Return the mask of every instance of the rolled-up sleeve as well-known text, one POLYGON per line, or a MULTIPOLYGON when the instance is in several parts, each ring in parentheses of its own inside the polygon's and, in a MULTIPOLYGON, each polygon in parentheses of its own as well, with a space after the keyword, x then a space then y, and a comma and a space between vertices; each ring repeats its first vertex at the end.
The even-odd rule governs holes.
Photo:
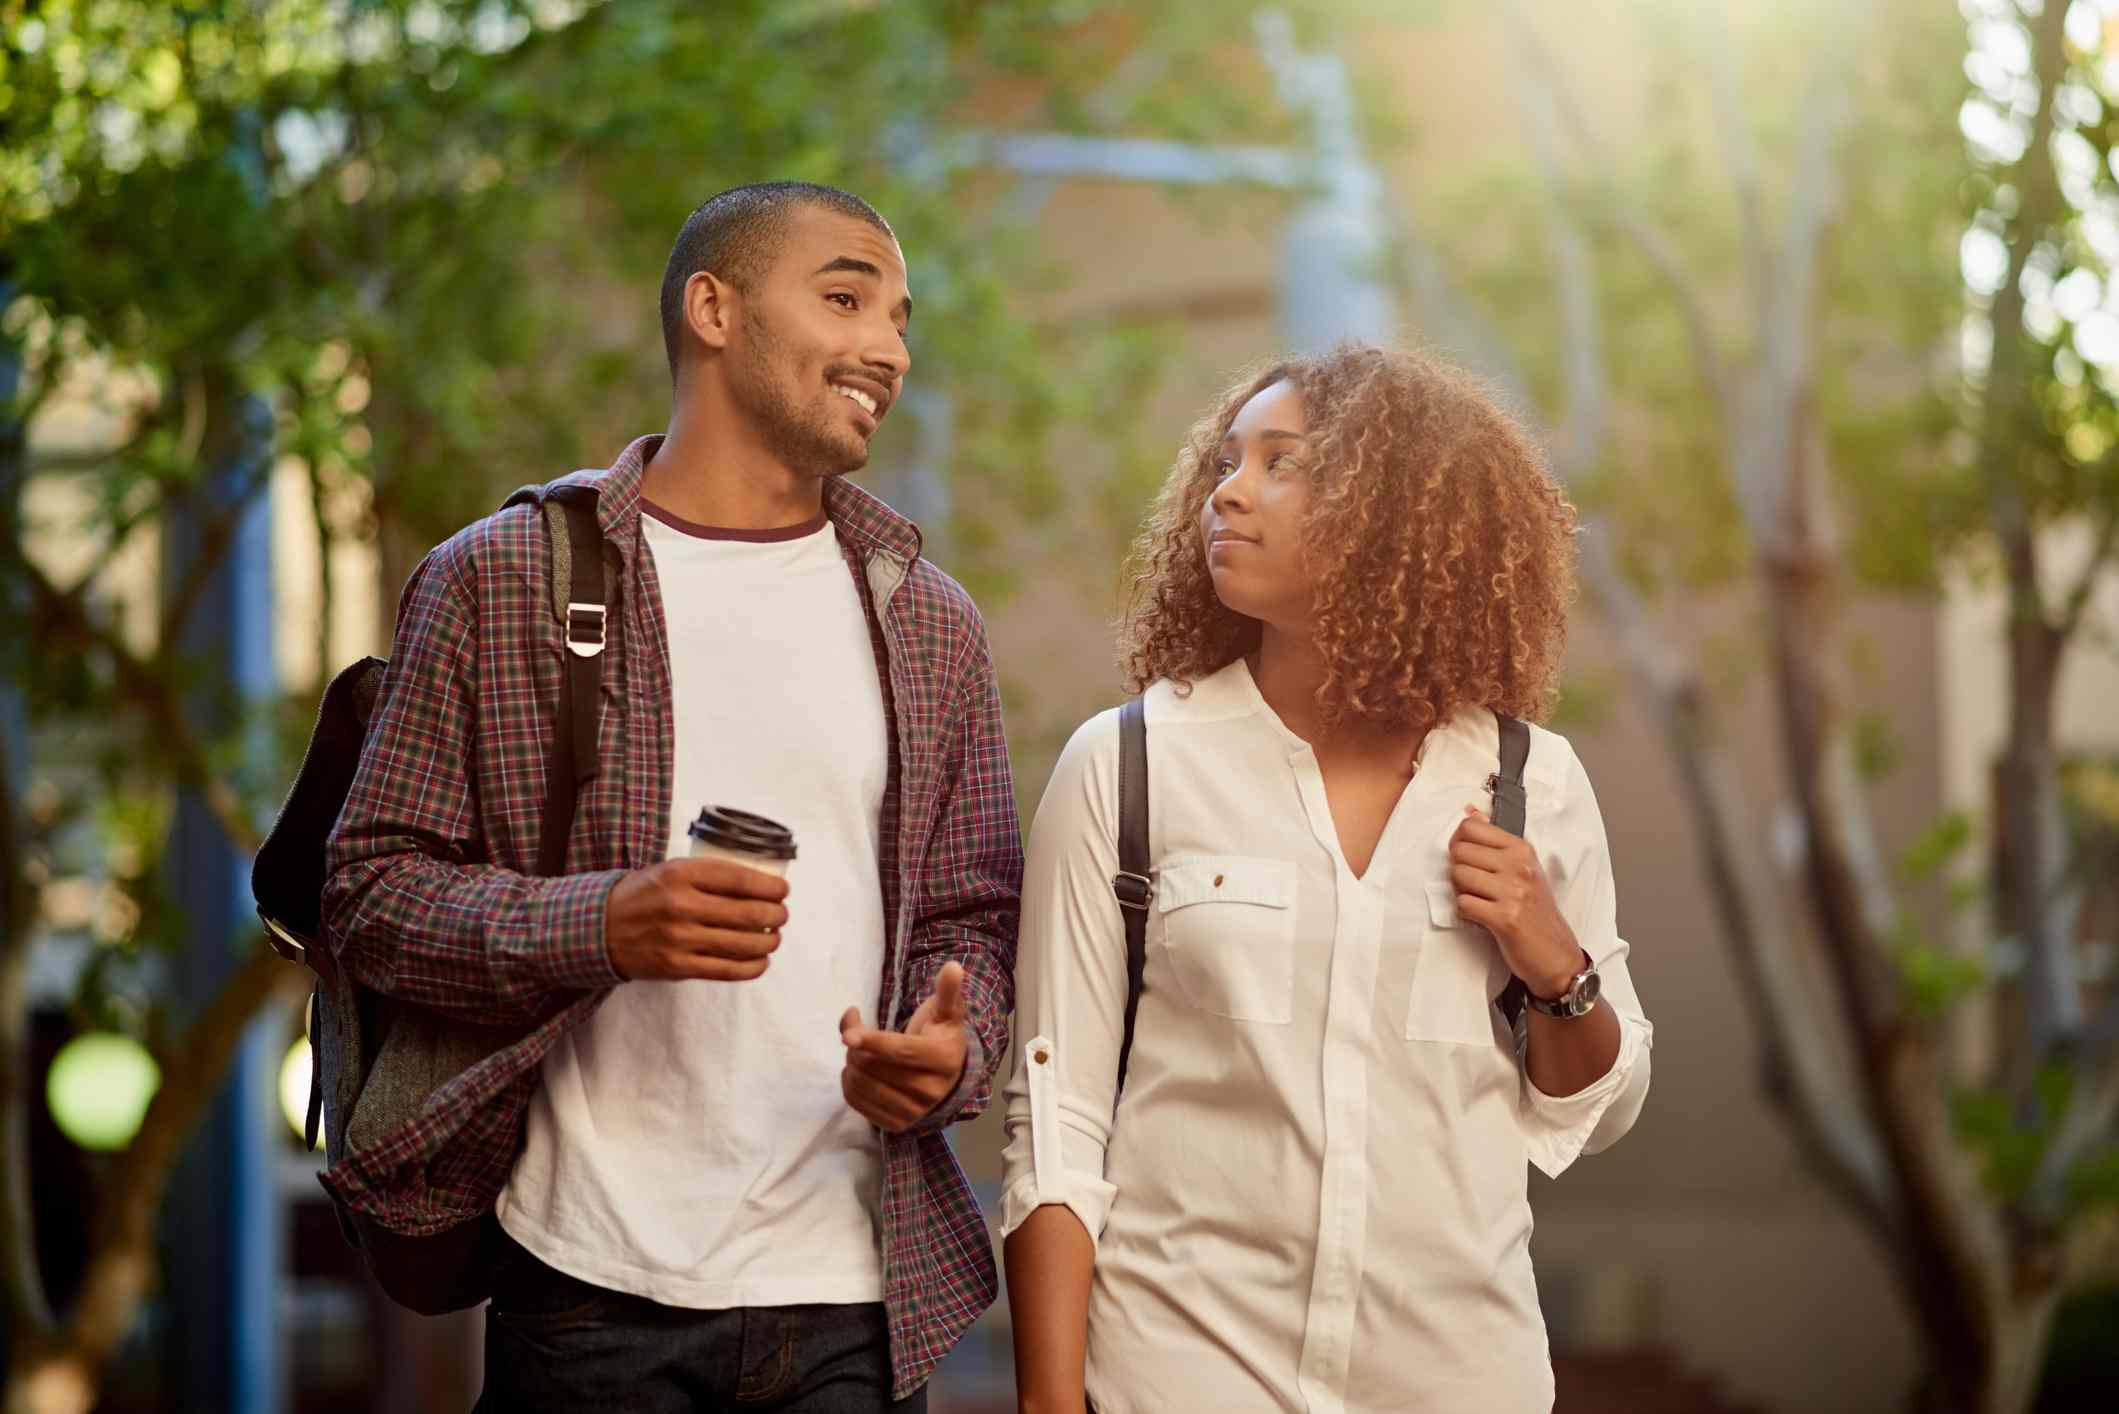
POLYGON ((1127 982, 1125 933, 1110 881, 1116 870, 1117 714, 1109 711, 1084 724, 1061 754, 1032 825, 1027 849, 1016 982, 1018 1042, 1006 1099, 1002 1233, 1011 1233, 1039 1206, 1063 1203, 1078 1217, 1094 1242, 1099 1238, 1117 1190, 1104 1176, 1106 1146, 1110 1138, 1127 982))
POLYGON ((896 1027, 902 1029, 933 990, 935 978, 951 960, 961 965, 968 1026, 966 1061, 956 1088, 913 1129, 923 1135, 980 1115, 990 1102, 993 1079, 1007 1051, 1023 856, 1018 810, 1004 735, 1002 705, 982 619, 966 601, 964 681, 949 728, 936 819, 914 901, 915 913, 896 1027))
POLYGON ((1522 1121, 1530 1160, 1549 1177, 1557 1177, 1579 1157, 1609 1148, 1631 1128, 1643 1107, 1649 1086, 1653 1030, 1644 1013, 1627 964, 1630 947, 1617 931, 1615 889, 1605 828, 1588 776, 1568 747, 1568 779, 1555 817, 1537 830, 1540 848, 1562 912, 1596 965, 1602 985, 1600 1005, 1609 1006, 1620 1024, 1620 1048, 1610 1070, 1587 1087, 1566 1097, 1547 1096, 1532 1083, 1526 1069, 1522 1083, 1522 1121))

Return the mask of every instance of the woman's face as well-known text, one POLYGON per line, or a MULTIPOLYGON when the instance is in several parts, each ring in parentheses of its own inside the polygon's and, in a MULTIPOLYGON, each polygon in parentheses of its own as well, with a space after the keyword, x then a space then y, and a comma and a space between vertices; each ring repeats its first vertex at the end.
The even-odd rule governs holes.
POLYGON ((1303 556, 1301 529, 1310 494, 1300 455, 1307 446, 1307 422, 1296 386, 1283 379, 1258 392, 1240 409, 1215 457, 1219 480, 1200 511, 1201 541, 1217 596, 1228 609, 1277 627, 1292 628, 1307 624, 1314 595, 1303 556))

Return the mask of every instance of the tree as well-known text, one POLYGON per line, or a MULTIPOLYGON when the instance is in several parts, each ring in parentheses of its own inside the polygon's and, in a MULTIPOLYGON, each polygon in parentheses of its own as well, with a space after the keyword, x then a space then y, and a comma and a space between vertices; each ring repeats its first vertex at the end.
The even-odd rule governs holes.
MULTIPOLYGON (((1957 80, 1965 37, 1948 16, 1888 3, 1811 7, 1801 26, 1785 14, 1732 34, 1722 6, 1655 11, 1640 26, 1646 56, 1661 56, 1658 111, 1693 119, 1643 141, 1626 162, 1577 99, 1546 24, 1519 1, 1507 6, 1510 44, 1562 335, 1544 364, 1508 355, 1507 322, 1487 317, 1444 274, 1446 262, 1416 241, 1408 279, 1444 341, 1482 359, 1523 406, 1559 408, 1548 438, 1556 464, 1593 516, 1582 539, 1586 584, 1650 707, 1684 790, 1723 934, 1757 1016, 1767 1089, 1806 1157, 1886 1254, 1919 1332, 1929 1365, 1924 1407, 2000 1414, 2030 1407, 2057 1302, 2073 1285, 2106 1268, 2119 1195, 2119 996, 2091 1012, 2075 949, 2087 854, 2073 858, 2053 695, 2119 531, 2117 380, 2095 344, 2096 298, 2056 305, 2054 290, 2071 279, 2098 292, 2113 270, 2106 224, 2119 209, 2099 58, 2112 51, 2088 5, 1972 3, 1975 93, 1957 80), (2010 730, 1992 813, 2000 844, 1985 938, 1969 953, 1930 937, 1871 819, 1867 725, 1851 706, 1847 612, 1856 590, 1878 581, 1932 585, 1946 567, 1990 565, 2007 586, 2010 730), (1783 767, 1802 828, 1799 917, 1748 841, 1769 838, 1768 824, 1738 789, 1703 663, 1657 625, 1645 583, 1673 568, 1625 537, 1649 492, 1625 467, 1612 408, 1630 395, 1652 410, 1656 436, 1699 450, 1697 482, 1674 484, 1664 460, 1652 490, 1706 511, 1689 529, 1725 519, 1736 540, 1707 531, 1705 553, 1674 569, 1681 582, 1736 570, 1748 584, 1765 629, 1783 767), (1636 357, 1615 376, 1604 319, 1616 296, 1634 313, 1631 354, 1667 332, 1677 358, 1636 357), (2084 528, 2091 549, 2056 594, 2049 530, 2084 528), (1997 253, 1984 284, 1962 290, 1955 269, 1959 241, 1997 253), (1803 963, 1806 930, 1822 946, 1830 1005, 1812 1002, 1803 963), (1939 379, 1927 374, 1968 319, 1975 351, 1939 379), (1808 59, 1798 69, 1758 26, 1802 34, 1808 59), (2012 979, 1996 967, 2012 943, 2025 959, 2012 979), (1727 191, 1703 219, 1696 193, 1727 191)), ((1931 877, 1973 837, 1971 821, 1946 820, 1916 849, 1911 873, 1931 877)))
POLYGON ((235 526, 280 466, 307 478, 322 544, 319 655, 328 671, 332 543, 373 537, 383 545, 387 597, 421 549, 496 505, 506 490, 657 422, 666 372, 643 300, 682 213, 713 190, 768 174, 837 182, 868 194, 898 225, 919 287, 921 373, 952 390, 951 472, 968 490, 958 523, 974 580, 1006 572, 973 528, 1040 505, 1058 474, 1040 453, 1047 430, 1094 407, 1118 418, 1147 391, 1135 342, 1110 329, 1034 322, 1011 307, 1009 291, 1046 273, 1034 245, 977 201, 976 174, 924 161, 933 131, 979 83, 1029 73, 1056 104, 1072 89, 1063 55, 1104 62, 1092 5, 1061 23, 1033 4, 762 4, 246 0, 188 5, 52 1, 0 9, 0 279, 6 400, 0 421, 0 586, 12 624, 0 707, 19 708, 27 733, 0 736, 0 1284, 8 1315, 8 1409, 84 1409, 155 1285, 154 1227, 171 1166, 213 1095, 247 1024, 304 979, 249 938, 219 995, 187 1016, 160 999, 155 980, 170 950, 218 945, 189 935, 162 888, 171 799, 192 793, 238 852, 251 853, 293 756, 232 767, 231 744, 266 719, 297 746, 314 699, 233 702, 233 728, 200 705, 217 694, 182 648, 235 526), (138 1034, 158 1056, 165 1077, 130 1148, 98 1168, 88 1268, 71 1302, 56 1301, 37 1257, 27 1156, 26 978, 50 881, 62 874, 100 879, 116 921, 90 951, 76 1015, 138 1034), (124 604, 115 567, 180 514, 202 527, 203 551, 181 584, 124 604), (57 450, 31 436, 41 416, 93 405, 110 434, 57 450), (230 498, 213 479, 261 407, 269 416, 255 475, 230 498), (38 487, 72 491, 68 525, 28 524, 38 487))

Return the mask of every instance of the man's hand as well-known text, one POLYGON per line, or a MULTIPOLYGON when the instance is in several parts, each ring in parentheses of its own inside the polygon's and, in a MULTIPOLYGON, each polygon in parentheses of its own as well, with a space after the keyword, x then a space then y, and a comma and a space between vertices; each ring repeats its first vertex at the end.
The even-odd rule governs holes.
POLYGON ((785 880, 722 860, 678 858, 625 874, 612 889, 607 902, 606 947, 614 969, 625 979, 748 981, 764 974, 788 917, 785 880))
POLYGON ((1527 841, 1492 824, 1485 812, 1467 805, 1466 816, 1450 840, 1451 875, 1459 918, 1484 926, 1495 939, 1512 973, 1535 995, 1549 999, 1560 996, 1582 967, 1583 950, 1558 906, 1538 856, 1527 841))
POLYGON ((839 1026, 848 1057, 842 1075, 842 1091, 850 1107, 887 1133, 902 1133, 933 1111, 955 1088, 963 1073, 968 1047, 962 990, 963 968, 951 961, 936 976, 933 994, 920 1005, 903 1034, 862 1026, 858 1008, 847 1008, 839 1026))

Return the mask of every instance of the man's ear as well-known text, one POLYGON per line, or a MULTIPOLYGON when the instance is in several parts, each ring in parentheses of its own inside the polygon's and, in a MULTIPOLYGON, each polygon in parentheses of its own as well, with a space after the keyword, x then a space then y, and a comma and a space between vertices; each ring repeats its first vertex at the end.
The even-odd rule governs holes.
POLYGON ((733 333, 737 312, 733 301, 738 297, 734 288, 708 271, 697 271, 688 278, 684 290, 683 306, 686 320, 692 334, 708 348, 718 351, 726 348, 733 333))

